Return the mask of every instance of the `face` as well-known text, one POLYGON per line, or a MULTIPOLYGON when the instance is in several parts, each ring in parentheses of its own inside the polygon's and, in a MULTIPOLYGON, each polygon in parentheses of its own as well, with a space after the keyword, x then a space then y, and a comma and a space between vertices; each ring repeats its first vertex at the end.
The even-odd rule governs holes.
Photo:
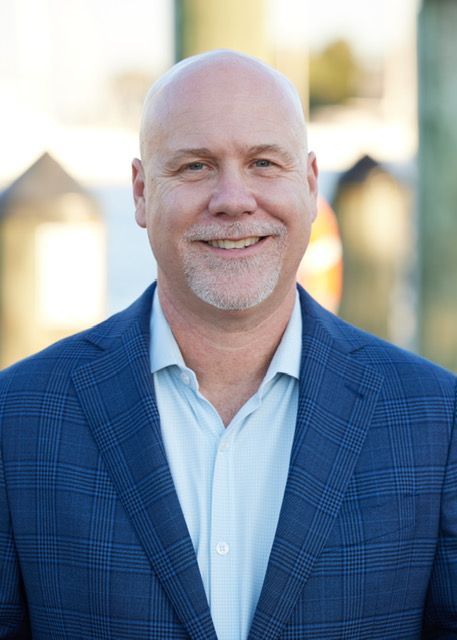
POLYGON ((133 184, 138 225, 146 228, 158 266, 159 287, 186 305, 202 305, 229 311, 241 311, 262 304, 279 304, 295 285, 295 274, 308 242, 311 224, 316 214, 316 186, 317 170, 314 156, 306 153, 304 127, 295 103, 277 80, 262 72, 225 66, 197 72, 172 84, 154 106, 143 147, 143 166, 137 159, 133 165, 133 184))

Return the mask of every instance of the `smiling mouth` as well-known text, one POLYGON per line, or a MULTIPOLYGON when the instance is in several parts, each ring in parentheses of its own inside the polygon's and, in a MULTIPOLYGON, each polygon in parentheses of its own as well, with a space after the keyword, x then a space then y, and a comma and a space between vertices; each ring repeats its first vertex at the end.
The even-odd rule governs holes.
POLYGON ((236 240, 228 239, 215 239, 206 241, 206 243, 212 247, 216 248, 225 249, 243 249, 258 243, 259 241, 265 238, 258 236, 249 237, 236 240))

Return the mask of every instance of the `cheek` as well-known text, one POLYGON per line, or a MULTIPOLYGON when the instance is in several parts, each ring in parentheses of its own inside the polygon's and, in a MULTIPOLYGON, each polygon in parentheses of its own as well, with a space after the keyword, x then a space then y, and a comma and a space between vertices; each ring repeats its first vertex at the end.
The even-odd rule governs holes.
POLYGON ((159 263, 171 263, 172 259, 179 251, 179 246, 180 240, 192 221, 192 216, 188 214, 186 204, 177 196, 175 192, 169 191, 168 193, 157 195, 148 202, 148 220, 147 229, 149 242, 155 257, 159 263))
POLYGON ((308 245, 314 218, 314 208, 307 195, 304 197, 297 198, 294 202, 290 202, 290 206, 286 213, 286 217, 284 221, 288 228, 289 245, 296 259, 297 255, 301 259, 308 245))
POLYGON ((197 216, 206 210, 206 197, 202 190, 197 187, 190 188, 189 185, 181 185, 175 186, 165 185, 158 187, 148 200, 148 208, 149 216, 154 223, 161 227, 162 231, 168 233, 175 233, 185 229, 187 225, 193 222, 197 216))
POLYGON ((256 185, 256 189, 257 201, 260 207, 267 211, 274 212, 280 217, 293 224, 297 218, 302 219, 303 213, 309 210, 309 194, 306 187, 306 182, 303 182, 300 178, 295 175, 290 177, 285 177, 275 180, 264 180, 256 185))

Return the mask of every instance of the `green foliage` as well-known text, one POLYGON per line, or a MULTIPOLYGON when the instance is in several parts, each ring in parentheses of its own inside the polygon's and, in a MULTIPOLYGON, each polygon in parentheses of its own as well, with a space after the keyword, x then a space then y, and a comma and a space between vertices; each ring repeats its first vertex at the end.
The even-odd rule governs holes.
POLYGON ((322 51, 310 54, 310 105, 311 109, 319 106, 340 104, 355 95, 359 76, 361 71, 350 46, 345 40, 337 40, 327 45, 322 51))

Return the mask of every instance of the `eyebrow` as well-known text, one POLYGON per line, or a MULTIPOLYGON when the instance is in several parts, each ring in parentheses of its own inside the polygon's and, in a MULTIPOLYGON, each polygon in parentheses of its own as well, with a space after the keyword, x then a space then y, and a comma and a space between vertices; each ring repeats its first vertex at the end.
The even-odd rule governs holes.
MULTIPOLYGON (((262 144, 244 148, 245 152, 249 155, 255 156, 267 153, 273 153, 282 157, 286 162, 293 162, 294 158, 286 149, 274 143, 269 144, 262 144)), ((213 152, 209 149, 205 147, 191 147, 187 148, 183 148, 176 150, 171 159, 172 162, 178 160, 183 157, 191 156, 200 157, 205 157, 212 156, 213 152)))
POLYGON ((182 148, 177 150, 173 153, 172 160, 176 160, 182 157, 191 156, 201 156, 206 157, 212 155, 210 150, 205 147, 199 147, 197 148, 182 148))
POLYGON ((254 155, 261 155, 265 153, 273 153, 278 155, 282 157, 285 161, 289 162, 293 162, 293 156, 284 148, 279 145, 275 144, 262 144, 260 145, 256 145, 252 147, 248 148, 248 153, 254 155))

